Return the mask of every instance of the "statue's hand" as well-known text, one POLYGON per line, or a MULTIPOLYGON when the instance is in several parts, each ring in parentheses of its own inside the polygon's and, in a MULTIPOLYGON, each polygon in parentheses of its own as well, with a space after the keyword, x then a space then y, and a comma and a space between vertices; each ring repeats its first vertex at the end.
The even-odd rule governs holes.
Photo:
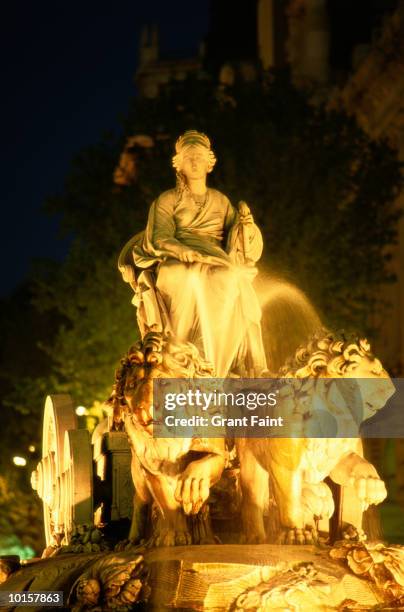
POLYGON ((210 492, 210 472, 208 467, 203 463, 196 461, 189 464, 179 478, 175 492, 175 499, 181 503, 186 514, 197 514, 205 501, 208 499, 210 492))
POLYGON ((179 252, 178 256, 180 260, 181 261, 189 263, 193 263, 195 262, 202 261, 203 259, 202 255, 196 251, 191 249, 184 249, 179 252))
POLYGON ((250 212, 242 216, 240 213, 239 217, 240 223, 243 225, 250 225, 254 223, 254 221, 252 213, 250 213, 250 212))
POLYGON ((239 220, 242 225, 249 225, 254 223, 253 216, 252 216, 250 208, 246 202, 242 201, 240 201, 238 207, 239 216, 239 220))

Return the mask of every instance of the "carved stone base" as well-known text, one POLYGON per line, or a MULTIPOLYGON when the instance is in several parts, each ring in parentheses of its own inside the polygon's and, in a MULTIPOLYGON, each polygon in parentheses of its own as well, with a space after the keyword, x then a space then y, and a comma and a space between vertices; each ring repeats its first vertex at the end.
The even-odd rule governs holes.
MULTIPOLYGON (((212 612, 247 610, 286 610, 318 612, 330 611, 369 610, 381 604, 390 604, 393 609, 400 609, 404 601, 404 548, 400 547, 358 543, 342 543, 336 547, 320 549, 313 546, 261 545, 209 545, 165 548, 94 554, 65 554, 29 563, 10 576, 0 588, 9 591, 64 590, 65 609, 80 611, 126 610, 139 609, 157 611, 168 610, 195 611, 208 610, 212 612)), ((48 608, 31 607, 32 612, 48 608)), ((15 607, 7 610, 20 610, 24 607, 15 607)))
POLYGON ((336 610, 345 600, 352 600, 364 605, 366 610, 383 600, 376 595, 371 584, 356 577, 329 557, 329 550, 320 550, 313 546, 237 545, 224 545, 151 551, 146 557, 151 573, 152 594, 150 602, 154 605, 149 609, 162 610, 168 604, 170 608, 185 610, 233 611, 240 610, 289 610, 313 611, 336 610))

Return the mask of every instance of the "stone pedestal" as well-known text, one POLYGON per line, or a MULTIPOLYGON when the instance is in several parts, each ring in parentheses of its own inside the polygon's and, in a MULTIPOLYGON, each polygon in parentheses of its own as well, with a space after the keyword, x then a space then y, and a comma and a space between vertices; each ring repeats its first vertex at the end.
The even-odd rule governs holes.
MULTIPOLYGON (((400 584, 403 574, 403 548, 396 546, 350 544, 346 543, 333 548, 317 548, 313 546, 239 545, 212 545, 179 547, 128 551, 97 554, 61 554, 52 558, 31 562, 14 573, 1 585, 0 590, 11 591, 38 591, 43 590, 64 591, 65 608, 75 611, 126 610, 136 609, 134 604, 142 604, 140 609, 158 611, 168 610, 195 611, 277 610, 318 611, 370 609, 385 602, 396 606, 404 602, 404 589, 400 584)), ((40 607, 31 607, 32 612, 49 609, 40 607)), ((4 610, 23 610, 23 607, 9 607, 4 610)))

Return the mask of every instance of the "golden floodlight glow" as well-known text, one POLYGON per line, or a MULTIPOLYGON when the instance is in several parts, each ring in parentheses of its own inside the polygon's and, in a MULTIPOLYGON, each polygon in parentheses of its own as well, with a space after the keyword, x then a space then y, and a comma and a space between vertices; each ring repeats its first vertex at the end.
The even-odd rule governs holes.
POLYGON ((36 449, 36 447, 35 446, 31 444, 28 448, 29 452, 34 453, 36 449))
POLYGON ((16 456, 14 456, 13 459, 13 463, 17 466, 22 467, 26 466, 27 461, 26 460, 24 457, 16 456))
POLYGON ((87 414, 87 409, 83 406, 78 406, 75 411, 78 416, 83 416, 87 414))

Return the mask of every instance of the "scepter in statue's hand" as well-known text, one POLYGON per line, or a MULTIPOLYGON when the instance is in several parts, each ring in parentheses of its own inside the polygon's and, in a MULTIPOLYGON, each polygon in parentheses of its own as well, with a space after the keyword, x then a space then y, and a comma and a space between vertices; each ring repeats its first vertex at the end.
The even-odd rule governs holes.
POLYGON ((247 226, 253 224, 253 217, 250 209, 248 205, 245 201, 240 201, 238 205, 238 209, 240 222, 242 226, 242 232, 243 254, 245 260, 249 259, 248 255, 250 248, 250 237, 247 226))

